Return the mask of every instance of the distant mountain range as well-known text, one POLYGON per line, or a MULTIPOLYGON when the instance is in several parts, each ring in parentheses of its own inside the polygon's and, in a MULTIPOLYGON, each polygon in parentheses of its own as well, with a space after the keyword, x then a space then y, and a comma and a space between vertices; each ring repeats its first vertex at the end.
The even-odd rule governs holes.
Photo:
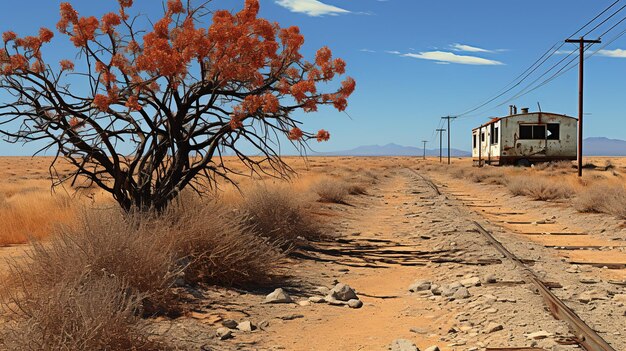
POLYGON ((603 137, 591 137, 584 140, 583 149, 583 154, 589 156, 626 156, 626 141, 617 139, 610 139, 603 137))
MULTIPOLYGON (((311 153, 310 156, 392 156, 423 156, 423 149, 416 147, 399 145, 392 143, 384 145, 374 145, 360 146, 353 149, 341 151, 318 153, 311 153)), ((466 151, 455 149, 451 149, 451 156, 458 157, 466 157, 471 156, 471 153, 466 151)), ((439 149, 426 149, 426 156, 439 156, 439 149)), ((443 155, 447 155, 447 148, 442 149, 443 155)))
MULTIPOLYGON (((348 150, 331 152, 309 153, 310 156, 423 156, 423 149, 416 147, 399 145, 392 143, 384 145, 371 145, 361 146, 348 150)), ((587 156, 626 156, 626 141, 617 139, 611 139, 603 137, 591 137, 584 140, 584 154, 587 156)), ((471 152, 452 148, 451 151, 451 156, 458 157, 467 157, 471 156, 471 152)), ((426 156, 439 156, 439 149, 426 149, 426 156)), ((447 149, 443 148, 442 155, 447 156, 447 149)))

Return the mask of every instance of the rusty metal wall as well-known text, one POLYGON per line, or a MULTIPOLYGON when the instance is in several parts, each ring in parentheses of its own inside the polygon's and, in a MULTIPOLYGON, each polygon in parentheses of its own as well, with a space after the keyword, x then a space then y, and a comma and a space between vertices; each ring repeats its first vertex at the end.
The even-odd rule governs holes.
MULTIPOLYGON (((481 146, 480 155, 481 159, 487 161, 502 158, 528 158, 539 159, 543 158, 550 159, 569 158, 576 157, 577 133, 577 119, 568 116, 546 113, 536 113, 521 114, 505 117, 494 123, 498 130, 498 144, 490 145, 490 138, 491 126, 487 125, 472 132, 480 139, 479 129, 485 133, 485 141, 477 143, 481 146), (546 124, 549 123, 560 123, 560 140, 519 140, 519 124, 546 124)), ((473 159, 479 159, 479 148, 472 148, 473 159)))

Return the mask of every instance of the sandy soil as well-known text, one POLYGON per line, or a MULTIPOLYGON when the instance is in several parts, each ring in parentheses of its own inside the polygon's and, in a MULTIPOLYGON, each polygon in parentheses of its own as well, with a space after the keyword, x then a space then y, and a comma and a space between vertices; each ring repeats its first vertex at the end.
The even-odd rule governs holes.
MULTIPOLYGON (((325 174, 354 177, 366 171, 375 173, 380 181, 367 187, 367 195, 350 197, 347 205, 324 204, 320 210, 332 223, 338 235, 337 240, 327 243, 312 243, 310 248, 291 259, 289 279, 275 286, 249 291, 211 287, 203 290, 189 290, 192 313, 177 319, 158 318, 146 321, 146 327, 156 336, 172 341, 182 350, 384 350, 397 338, 407 339, 422 349, 436 345, 442 350, 478 350, 497 347, 536 347, 547 350, 575 350, 567 326, 546 312, 544 303, 524 277, 476 232, 471 221, 479 221, 518 256, 530 260, 533 270, 546 281, 560 284, 553 291, 618 350, 626 349, 626 323, 615 323, 626 318, 625 287, 621 284, 626 278, 626 269, 605 265, 626 263, 626 231, 623 221, 604 214, 579 214, 566 202, 540 202, 510 195, 503 186, 479 184, 451 177, 443 167, 427 171, 423 161, 406 158, 392 159, 312 158, 307 165, 297 166, 316 177, 325 174), (321 289, 333 287, 336 282, 348 284, 356 290, 364 305, 359 309, 307 302, 310 297, 320 295, 321 289), (468 285, 468 296, 464 298, 435 295, 429 290, 412 294, 407 288, 417 279, 444 287, 478 277, 478 283, 468 285), (224 319, 249 320, 262 327, 252 332, 234 332, 234 338, 218 341, 214 333, 224 319), (284 288, 297 302, 290 304, 264 304, 265 295, 279 287, 284 288), (433 179, 444 195, 438 196, 420 175, 433 179), (533 339, 528 336, 537 332, 546 332, 546 338, 533 339), (583 296, 591 293, 598 298, 588 302, 583 296)), ((20 255, 21 247, 0 248, 0 257, 20 255)))

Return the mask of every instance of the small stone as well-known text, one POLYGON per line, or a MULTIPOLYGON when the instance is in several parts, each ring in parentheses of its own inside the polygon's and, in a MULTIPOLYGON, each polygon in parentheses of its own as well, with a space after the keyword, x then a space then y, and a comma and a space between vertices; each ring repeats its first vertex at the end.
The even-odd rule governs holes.
POLYGON ((311 302, 307 300, 300 300, 302 301, 298 301, 298 305, 299 305, 303 307, 310 306, 311 304, 311 302))
POLYGON ((324 286, 320 286, 315 289, 316 292, 324 296, 329 294, 330 293, 330 289, 324 286))
POLYGON ((470 297, 471 295, 469 292, 467 288, 463 287, 460 288, 451 296, 455 299, 465 299, 470 297))
POLYGON ((266 296, 265 303, 292 303, 293 301, 291 297, 281 288, 276 288, 273 292, 266 296))
POLYGON ((287 314, 289 315, 284 315, 277 318, 279 318, 283 320, 292 320, 302 318, 304 318, 304 315, 300 314, 287 314))
POLYGON ((358 299, 352 299, 348 301, 348 306, 351 308, 358 309, 362 307, 363 306, 363 302, 358 299))
POLYGON ((223 327, 219 328, 218 328, 216 332, 216 336, 221 340, 225 340, 228 339, 232 337, 232 332, 230 329, 223 327))
POLYGON ((418 280, 409 286, 409 291, 414 292, 430 290, 431 288, 431 282, 423 280, 418 280))
POLYGON ((411 342, 411 341, 404 339, 395 339, 391 344, 389 349, 392 351, 419 351, 419 350, 416 345, 411 342))
POLYGON ((503 326, 502 325, 497 323, 492 322, 490 323, 489 323, 485 329, 485 333, 492 333, 494 332, 503 330, 503 326))
POLYGON ((262 321, 258 323, 258 328, 262 330, 266 330, 269 326, 270 325, 269 321, 265 320, 262 321))
POLYGON ((233 329, 237 328, 238 322, 234 320, 230 319, 226 319, 221 322, 222 326, 227 327, 225 328, 233 329))
POLYGON ((463 286, 467 288, 467 287, 480 286, 481 284, 480 279, 477 277, 473 277, 471 278, 465 279, 460 281, 460 282, 463 286))
POLYGON ((458 282, 454 282, 448 285, 449 290, 450 289, 454 289, 452 290, 457 289, 463 287, 463 286, 460 282, 456 281, 458 282))
POLYGON ((242 321, 244 322, 239 323, 236 328, 241 331, 248 332, 250 332, 257 328, 249 321, 242 321))
POLYGON ((414 327, 409 329, 411 330, 410 331, 417 334, 427 334, 427 330, 422 328, 414 327))
POLYGON ((493 284, 497 282, 497 279, 495 275, 492 274, 488 274, 484 276, 482 280, 482 283, 487 284, 493 284))
POLYGON ((427 351, 440 351, 439 347, 435 345, 436 346, 431 346, 424 350, 427 351))
POLYGON ((588 303, 592 301, 599 300, 607 300, 608 298, 607 294, 603 291, 599 290, 589 290, 579 294, 578 301, 582 302, 583 303, 588 303))
POLYGON ((548 337, 552 336, 552 334, 545 331, 539 331, 537 332, 531 333, 527 335, 527 338, 531 340, 537 340, 544 339, 548 337))
POLYGON ((338 283, 330 292, 328 296, 329 296, 337 300, 344 301, 348 301, 352 299, 358 299, 356 292, 351 287, 347 285, 342 283, 338 283))
POLYGON ((438 296, 442 294, 442 289, 439 285, 433 284, 432 283, 430 290, 432 294, 438 296))
POLYGON ((312 296, 311 298, 310 296, 308 300, 313 303, 325 303, 326 301, 324 297, 318 296, 312 296))

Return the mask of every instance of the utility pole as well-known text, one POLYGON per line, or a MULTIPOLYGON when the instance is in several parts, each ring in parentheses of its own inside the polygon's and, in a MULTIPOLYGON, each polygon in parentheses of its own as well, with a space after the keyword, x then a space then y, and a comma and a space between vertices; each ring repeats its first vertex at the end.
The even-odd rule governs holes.
POLYGON ((437 129, 435 130, 439 133, 440 139, 440 158, 439 156, 440 160, 440 164, 442 161, 442 133, 446 131, 446 129, 437 129))
POLYGON ((565 42, 568 43, 575 43, 579 44, 579 84, 578 119, 578 149, 577 153, 578 171, 578 176, 582 178, 583 154, 583 94, 584 62, 584 58, 585 44, 592 44, 601 43, 601 39, 593 40, 584 39, 584 37, 580 37, 579 39, 566 39, 565 42))
POLYGON ((456 117, 446 116, 448 117, 442 117, 442 119, 447 119, 448 129, 448 155, 447 153, 448 160, 448 164, 450 164, 451 163, 450 158, 450 133, 451 135, 450 128, 450 120, 453 119, 458 118, 456 117))
POLYGON ((423 140, 422 139, 423 147, 423 160, 427 159, 426 158, 425 155, 426 157, 426 143, 429 141, 423 140))

